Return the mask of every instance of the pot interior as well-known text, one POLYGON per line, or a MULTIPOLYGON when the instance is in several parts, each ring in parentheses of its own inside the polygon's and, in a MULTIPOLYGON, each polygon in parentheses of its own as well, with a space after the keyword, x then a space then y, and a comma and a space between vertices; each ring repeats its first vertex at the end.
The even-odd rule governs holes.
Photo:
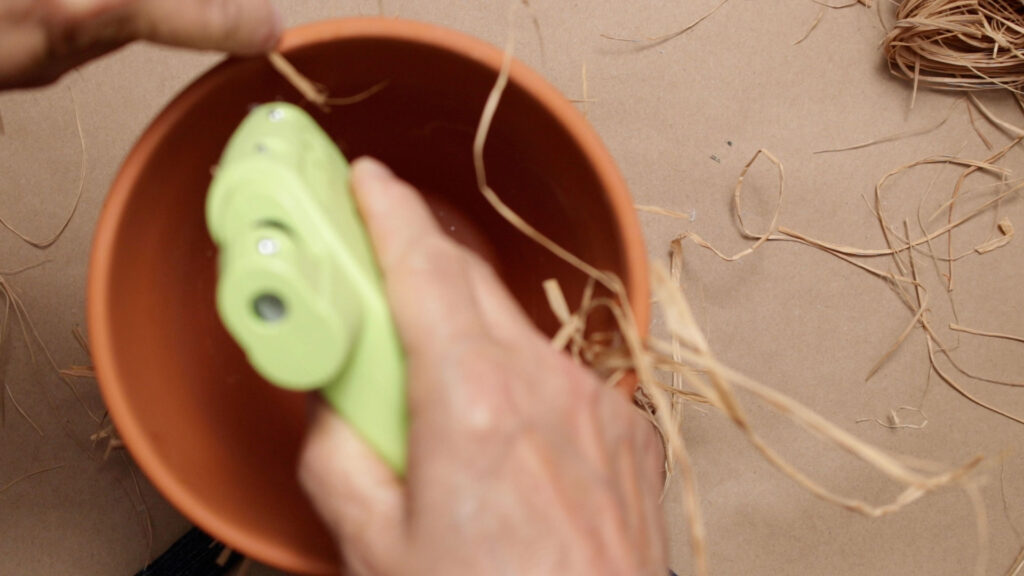
MULTIPOLYGON (((230 135, 253 105, 274 100, 302 101, 295 91, 262 59, 231 61, 209 73, 175 102, 161 120, 171 126, 141 167, 117 229, 108 299, 109 321, 119 389, 145 436, 133 441, 133 449, 151 451, 169 477, 156 482, 186 514, 242 552, 294 572, 331 572, 337 564, 332 545, 295 481, 296 458, 305 428, 305 396, 276 389, 258 378, 222 327, 214 309, 216 254, 204 224, 204 201, 213 168, 230 135)), ((549 334, 557 328, 540 285, 545 278, 559 278, 572 306, 579 300, 586 279, 512 228, 487 205, 477 190, 471 152, 474 131, 497 72, 479 61, 410 40, 356 37, 309 45, 289 51, 287 57, 308 76, 326 85, 334 96, 352 95, 386 80, 387 87, 363 102, 324 113, 305 105, 349 158, 372 154, 425 194, 443 228, 491 262, 533 320, 549 334)), ((617 271, 628 282, 622 239, 595 168, 559 120, 514 82, 503 96, 485 151, 490 184, 514 210, 552 239, 599 268, 617 271)))

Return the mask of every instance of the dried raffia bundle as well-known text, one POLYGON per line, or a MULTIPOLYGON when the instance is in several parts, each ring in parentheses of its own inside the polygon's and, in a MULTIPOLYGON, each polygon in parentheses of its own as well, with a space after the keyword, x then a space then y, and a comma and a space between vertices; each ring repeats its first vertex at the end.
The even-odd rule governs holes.
POLYGON ((976 90, 1005 88, 1020 94, 1024 84, 1024 4, 1018 0, 902 0, 896 10, 896 20, 884 41, 884 50, 892 73, 913 81, 916 89, 919 84, 950 90, 976 90))

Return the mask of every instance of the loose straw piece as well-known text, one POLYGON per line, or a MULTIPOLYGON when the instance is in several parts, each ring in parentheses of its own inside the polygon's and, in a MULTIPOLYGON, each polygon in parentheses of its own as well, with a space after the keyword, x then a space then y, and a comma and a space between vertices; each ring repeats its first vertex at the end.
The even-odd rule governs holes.
POLYGON ((1009 570, 1007 571, 1006 576, 1020 576, 1024 571, 1024 547, 1023 545, 1020 551, 1011 566, 1009 570))
POLYGON ((587 70, 586 61, 584 60, 581 64, 581 77, 582 93, 583 97, 581 102, 582 104, 583 113, 584 117, 589 117, 589 104, 590 100, 589 95, 587 70))
POLYGON ((569 321, 571 314, 568 303, 560 286, 559 282, 555 279, 548 279, 541 284, 546 296, 550 307, 558 320, 565 322, 569 321))
POLYGON ((328 90, 323 86, 311 80, 303 74, 279 52, 273 52, 267 55, 269 61, 275 69, 279 73, 308 101, 317 106, 324 111, 328 111, 331 106, 343 106, 355 104, 371 97, 385 88, 389 82, 385 81, 379 83, 362 92, 346 97, 331 97, 328 90))
POLYGON ((94 379, 96 378, 95 369, 91 366, 77 366, 73 365, 68 368, 59 370, 59 373, 66 376, 74 378, 94 379))
POLYGON ((542 62, 546 63, 546 51, 544 38, 541 27, 539 18, 529 0, 521 0, 521 3, 527 11, 538 42, 542 62))
MULTIPOLYGON (((889 348, 869 371, 865 379, 867 382, 880 369, 892 354, 896 352, 906 339, 910 333, 917 325, 921 321, 924 314, 927 309, 927 300, 922 297, 922 300, 909 324, 899 336, 894 344, 889 348)), ((897 266, 900 270, 902 274, 906 275, 906 271, 899 256, 899 253, 894 252, 892 256, 897 266)), ((880 213, 872 207, 873 212, 879 220, 884 230, 884 221, 880 213)), ((905 220, 904 225, 906 239, 910 237, 909 226, 909 221, 905 220)), ((900 284, 895 287, 899 293, 903 294, 903 288, 900 284)), ((909 297, 905 297, 905 301, 913 308, 913 304, 909 302, 909 297)), ((909 239, 903 242, 909 244, 909 239)))
POLYGON ((883 33, 888 31, 889 29, 885 22, 882 12, 882 5, 888 3, 880 1, 875 4, 876 10, 876 15, 878 23, 883 33))
MULTIPOLYGON (((963 185, 967 178, 976 171, 981 170, 981 166, 970 166, 963 171, 954 186, 948 206, 947 222, 952 225, 955 205, 960 194, 963 185)), ((947 263, 948 269, 948 277, 947 290, 952 291, 954 287, 954 277, 953 250, 952 246, 953 238, 952 229, 947 236, 947 252, 950 259, 947 263)), ((985 162, 991 165, 1003 158, 1014 146, 1019 143, 1024 136, 1019 136, 1018 138, 996 153, 988 158, 985 162)))
MULTIPOLYGON (((31 360, 34 364, 36 360, 33 341, 41 348, 48 363, 53 370, 73 394, 75 398, 84 411, 96 422, 101 422, 99 418, 89 409, 74 383, 65 375, 61 371, 48 348, 40 335, 20 298, 10 285, 4 276, 0 274, 0 291, 8 300, 15 313, 15 316, 19 323, 23 337, 29 350, 31 360)), ((35 264, 25 269, 29 269, 41 264, 35 264)))
POLYGON ((991 142, 980 129, 977 125, 975 121, 973 110, 975 107, 970 99, 967 108, 969 121, 972 128, 976 134, 988 150, 992 150, 993 146, 991 142))
POLYGON ((919 408, 907 406, 901 406, 895 409, 890 409, 888 416, 888 422, 884 422, 876 418, 864 418, 856 420, 857 423, 873 422, 883 427, 894 430, 907 429, 919 430, 925 428, 929 421, 927 415, 919 408), (898 415, 898 411, 908 411, 920 414, 923 420, 918 424, 903 423, 898 415))
MULTIPOLYGON (((10 389, 10 388, 6 382, 4 382, 3 387, 6 393, 15 409, 37 432, 41 436, 45 436, 42 430, 24 409, 16 399, 10 389)), ((1 393, 0 397, 2 397, 1 393)))
POLYGON ((1004 218, 998 223, 997 228, 1001 235, 975 247, 974 251, 979 254, 985 254, 1007 245, 1013 239, 1014 233, 1014 227, 1008 218, 1004 218))
POLYGON ((852 145, 836 148, 818 150, 812 153, 819 154, 841 152, 854 150, 922 135, 928 134, 937 130, 947 123, 952 115, 954 109, 963 99, 956 99, 948 110, 945 116, 936 124, 893 134, 852 145))
POLYGON ((43 249, 50 247, 64 234, 80 205, 85 185, 87 162, 86 147, 77 102, 73 90, 69 87, 74 112, 74 116, 81 153, 81 161, 78 188, 70 210, 60 226, 53 235, 46 239, 36 240, 19 231, 6 219, 0 216, 0 224, 26 243, 36 248, 43 249))
MULTIPOLYGON (((751 254, 772 238, 778 227, 778 220, 780 216, 785 194, 785 178, 784 169, 780 161, 771 153, 764 149, 759 149, 742 169, 732 195, 734 216, 744 237, 755 241, 752 245, 732 255, 727 255, 721 252, 711 244, 695 233, 688 232, 676 237, 672 242, 673 246, 688 240, 716 254, 720 259, 731 262, 739 260, 751 254), (741 195, 745 178, 752 165, 762 156, 766 158, 775 166, 777 173, 778 190, 777 201, 767 231, 761 235, 749 231, 744 223, 742 209, 742 199, 741 195)), ((670 211, 660 211, 664 214, 670 214, 670 211)))
POLYGON ((849 8, 860 4, 867 7, 871 7, 871 0, 851 0, 843 4, 836 5, 830 4, 821 0, 811 0, 816 4, 829 9, 837 10, 849 8))
MULTIPOLYGON (((930 234, 924 221, 923 213, 925 201, 930 194, 935 184, 943 170, 939 169, 920 198, 916 215, 918 226, 923 236, 928 237, 930 234)), ((937 278, 941 281, 949 281, 943 274, 931 238, 926 243, 928 250, 927 252, 933 265, 933 269, 937 278)), ((955 319, 959 318, 956 302, 951 292, 946 291, 946 296, 955 319)), ((931 373, 929 369, 927 382, 930 383, 931 373)))
POLYGON ((616 283, 609 274, 592 266, 556 243, 527 222, 508 206, 488 184, 483 154, 488 134, 502 94, 508 83, 512 60, 511 41, 506 46, 498 78, 485 103, 473 144, 473 157, 478 188, 485 199, 499 214, 522 233, 547 249, 564 261, 600 282, 611 289, 616 283))
POLYGON ((86 338, 79 327, 75 326, 72 330, 72 334, 82 349, 87 355, 91 357, 91 352, 90 347, 86 338))
POLYGON ((106 445, 102 459, 104 461, 108 460, 112 450, 125 447, 114 425, 112 423, 107 425, 99 431, 90 436, 90 440, 93 446, 106 439, 106 445))
POLYGON ((1017 138, 1024 136, 1024 129, 1001 119, 983 105, 979 99, 973 94, 968 94, 969 101, 978 109, 980 113, 994 125, 1004 131, 1011 136, 1017 138))
POLYGON ((992 332, 989 332, 978 330, 953 323, 948 326, 952 330, 979 336, 1001 339, 1024 343, 1024 337, 1008 334, 992 332))
MULTIPOLYGON (((966 399, 980 407, 1020 424, 1024 424, 1024 420, 976 397, 965 389, 947 373, 940 368, 936 356, 935 348, 939 347, 946 357, 961 372, 965 372, 958 367, 946 348, 938 346, 938 339, 931 327, 926 316, 921 316, 921 324, 925 331, 929 359, 935 373, 955 391, 966 399)), ((919 308, 924 300, 923 288, 920 284, 916 284, 918 303, 919 308)), ((917 272, 914 263, 913 252, 909 252, 911 267, 915 281, 917 280, 917 272)))
POLYGON ((552 347, 558 350, 563 350, 574 336, 583 328, 575 315, 570 312, 568 303, 558 281, 554 279, 547 279, 542 284, 550 308, 562 325, 551 340, 552 347))
POLYGON ((16 485, 28 479, 45 473, 65 467, 66 464, 57 465, 48 467, 25 474, 12 480, 4 485, 0 486, 0 494, 2 494, 16 485))
POLYGON ((658 206, 640 205, 634 205, 634 207, 637 211, 671 217, 681 219, 691 219, 691 215, 689 214, 663 208, 658 206))
POLYGON ((368 99, 386 88, 390 82, 386 80, 376 84, 365 90, 350 96, 340 97, 327 97, 324 102, 328 106, 346 106, 358 103, 368 99))
MULTIPOLYGON (((6 381, 3 381, 3 389, 0 393, 0 426, 6 427, 6 398, 9 397, 11 402, 15 409, 37 432, 41 436, 45 436, 42 430, 18 402, 6 381)), ((0 347, 4 343, 7 333, 8 322, 10 318, 12 306, 16 306, 10 294, 0 284, 0 294, 3 294, 5 298, 4 313, 2 321, 0 321, 0 347)), ((22 328, 24 332, 23 324, 22 328)))
POLYGON ((868 372, 865 377, 865 381, 869 381, 885 363, 900 347, 914 328, 918 325, 925 310, 925 306, 921 306, 917 311, 908 324, 898 337, 894 344, 884 353, 868 372))
POLYGON ((272 52, 267 56, 269 61, 278 72, 307 100, 323 108, 326 108, 327 91, 321 86, 315 83, 300 72, 280 52, 272 52))
POLYGON ((730 0, 722 0, 715 7, 689 24, 677 31, 654 37, 648 37, 642 40, 625 38, 601 33, 601 37, 610 40, 629 43, 642 44, 641 48, 646 48, 662 44, 683 35, 696 27, 713 15, 726 4, 730 0))
POLYGON ((811 24, 805 33, 797 40, 792 44, 795 46, 800 44, 810 37, 813 32, 818 26, 823 18, 825 14, 825 7, 820 8, 816 17, 811 24))

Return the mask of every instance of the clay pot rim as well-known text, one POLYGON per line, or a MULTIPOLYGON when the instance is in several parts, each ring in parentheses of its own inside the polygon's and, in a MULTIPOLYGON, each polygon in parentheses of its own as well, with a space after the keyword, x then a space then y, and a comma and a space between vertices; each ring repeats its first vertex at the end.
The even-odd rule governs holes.
MULTIPOLYGON (((330 573, 336 567, 318 563, 268 539, 246 525, 215 515, 201 498, 192 492, 158 455, 158 451, 143 432, 147 428, 130 409, 123 391, 124 382, 114 357, 111 329, 106 320, 116 303, 109 302, 113 256, 122 221, 134 187, 159 145, 188 110, 218 84, 218 71, 238 64, 230 58, 202 75, 172 100, 146 129, 126 159, 112 185, 98 221, 91 254, 87 288, 87 321, 99 386, 110 415, 132 455, 159 491, 193 522, 231 547, 261 562, 295 572, 330 573)), ((594 130, 566 98, 538 74, 516 60, 511 69, 510 82, 527 92, 568 132, 591 162, 608 196, 622 240, 628 275, 627 292, 641 332, 646 333, 650 313, 647 259, 642 234, 625 181, 594 130)), ((431 24, 392 18, 345 18, 318 22, 287 30, 278 49, 284 54, 313 45, 340 40, 379 39, 432 46, 480 64, 498 73, 503 55, 499 48, 471 36, 431 24)))

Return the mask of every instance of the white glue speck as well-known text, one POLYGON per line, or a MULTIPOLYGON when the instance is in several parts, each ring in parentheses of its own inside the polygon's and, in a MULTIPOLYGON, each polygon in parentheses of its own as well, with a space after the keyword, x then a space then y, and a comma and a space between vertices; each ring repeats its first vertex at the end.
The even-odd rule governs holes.
POLYGON ((257 250, 260 254, 269 256, 275 254, 279 251, 279 247, 276 241, 270 238, 260 238, 257 244, 257 250))

